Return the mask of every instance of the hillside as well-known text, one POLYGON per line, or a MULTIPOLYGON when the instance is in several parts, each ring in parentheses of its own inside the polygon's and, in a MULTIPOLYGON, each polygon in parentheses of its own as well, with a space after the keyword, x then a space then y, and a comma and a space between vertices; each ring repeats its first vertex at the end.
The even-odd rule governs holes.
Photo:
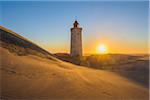
POLYGON ((110 71, 127 78, 131 80, 144 86, 145 87, 149 88, 149 56, 148 54, 142 55, 144 54, 139 55, 127 54, 111 54, 95 55, 91 55, 80 57, 72 57, 68 54, 59 53, 55 54, 56 57, 64 61, 70 62, 77 65, 83 65, 88 67, 91 68, 97 69, 110 71))
POLYGON ((1 55, 0 59, 1 63, 0 74, 1 72, 1 99, 16 100, 20 99, 29 100, 33 99, 50 100, 101 100, 99 99, 106 100, 148 100, 148 89, 138 84, 134 83, 126 78, 120 76, 112 72, 92 69, 84 67, 61 61, 52 56, 53 55, 41 48, 27 40, 24 40, 23 38, 13 34, 1 28, 0 31, 2 37, 0 43, 2 44, 0 48, 1 55), (4 37, 2 35, 6 36, 4 37))
POLYGON ((10 52, 14 52, 18 54, 19 55, 27 55, 31 54, 32 55, 36 55, 41 57, 45 57, 51 59, 56 60, 53 56, 53 55, 37 45, 33 43, 27 39, 10 30, 5 28, 1 26, 0 27, 0 36, 1 36, 0 40, 1 40, 0 42, 2 47, 7 48, 10 52))

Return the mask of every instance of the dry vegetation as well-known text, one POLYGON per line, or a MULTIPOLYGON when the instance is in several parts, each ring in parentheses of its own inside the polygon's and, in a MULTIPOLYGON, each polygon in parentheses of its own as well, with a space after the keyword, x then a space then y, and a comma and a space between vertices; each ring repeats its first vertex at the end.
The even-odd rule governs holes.
POLYGON ((117 54, 113 54, 95 55, 87 56, 80 58, 82 57, 71 57, 70 55, 66 54, 55 54, 56 57, 64 61, 70 62, 76 64, 76 65, 80 65, 96 69, 105 70, 111 71, 128 78, 133 81, 138 83, 148 88, 149 86, 149 55, 133 55, 117 54))

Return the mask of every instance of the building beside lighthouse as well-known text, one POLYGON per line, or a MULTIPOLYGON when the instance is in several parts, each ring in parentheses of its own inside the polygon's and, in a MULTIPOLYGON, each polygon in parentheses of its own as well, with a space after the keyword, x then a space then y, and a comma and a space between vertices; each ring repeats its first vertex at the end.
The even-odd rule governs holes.
POLYGON ((70 52, 71 56, 75 56, 73 57, 78 56, 82 56, 82 28, 79 27, 79 23, 75 20, 74 25, 73 23, 73 28, 71 28, 71 45, 70 52))

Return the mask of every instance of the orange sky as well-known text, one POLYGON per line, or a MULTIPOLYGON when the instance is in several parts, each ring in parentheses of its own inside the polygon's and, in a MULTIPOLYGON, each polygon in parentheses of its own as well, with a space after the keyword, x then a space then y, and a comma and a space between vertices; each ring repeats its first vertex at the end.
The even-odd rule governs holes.
MULTIPOLYGON (((131 42, 127 43, 114 41, 102 40, 98 40, 100 41, 94 41, 85 43, 85 45, 83 42, 83 53, 86 54, 98 54, 100 53, 97 49, 100 44, 102 44, 106 45, 108 50, 106 51, 109 53, 116 53, 131 54, 139 54, 144 53, 142 54, 148 53, 148 44, 147 42, 147 47, 145 46, 145 42, 144 44, 140 43, 139 44, 132 42, 134 43, 129 43, 131 42)), ((49 44, 45 45, 40 43, 38 43, 39 45, 47 50, 52 53, 69 53, 70 51, 70 45, 68 42, 68 45, 58 44, 51 45, 49 44)))

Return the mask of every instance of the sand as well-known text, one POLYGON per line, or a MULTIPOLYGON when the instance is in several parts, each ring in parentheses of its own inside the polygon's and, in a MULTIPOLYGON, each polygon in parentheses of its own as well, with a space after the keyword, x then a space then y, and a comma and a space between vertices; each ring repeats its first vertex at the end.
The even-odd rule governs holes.
POLYGON ((1 60, 0 58, 1 64, 1 73, 2 77, 1 81, 2 85, 1 90, 2 88, 2 98, 6 98, 10 100, 19 99, 29 100, 33 99, 35 100, 39 99, 44 100, 148 100, 148 89, 141 86, 131 81, 112 72, 93 69, 75 65, 58 60, 58 61, 48 59, 33 55, 21 56, 20 56, 15 53, 11 52, 7 49, 1 47, 0 49, 1 55, 1 60))
POLYGON ((31 42, 27 39, 19 35, 18 34, 3 27, 0 27, 0 36, 1 34, 0 43, 0 77, 0 81, 1 85, 0 88, 1 100, 148 100, 149 92, 148 88, 144 87, 143 86, 117 74, 116 73, 102 70, 98 70, 81 66, 75 65, 70 63, 64 62, 56 58, 50 53, 37 45, 31 42))

